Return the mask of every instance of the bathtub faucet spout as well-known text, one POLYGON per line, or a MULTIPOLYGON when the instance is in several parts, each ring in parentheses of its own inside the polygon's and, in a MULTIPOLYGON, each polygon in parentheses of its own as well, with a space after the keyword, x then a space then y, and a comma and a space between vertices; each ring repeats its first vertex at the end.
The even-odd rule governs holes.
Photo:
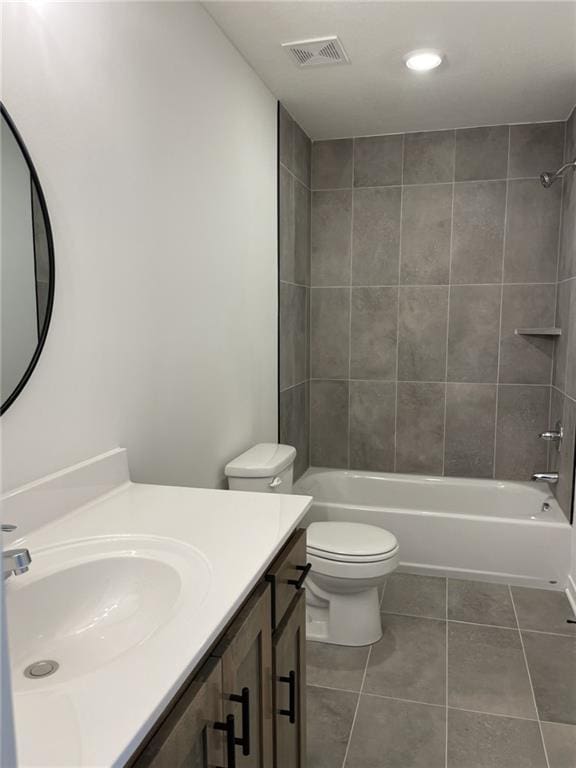
POLYGON ((534 473, 531 478, 532 481, 542 482, 546 482, 550 484, 555 484, 558 482, 559 476, 558 472, 543 472, 541 473, 534 473))

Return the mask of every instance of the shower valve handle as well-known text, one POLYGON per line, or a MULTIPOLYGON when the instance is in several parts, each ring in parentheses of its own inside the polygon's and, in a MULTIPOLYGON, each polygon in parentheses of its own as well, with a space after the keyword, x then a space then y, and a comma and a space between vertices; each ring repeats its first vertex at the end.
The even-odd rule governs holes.
POLYGON ((559 441, 562 437, 562 433, 557 431, 546 431, 539 434, 540 438, 546 441, 559 441))

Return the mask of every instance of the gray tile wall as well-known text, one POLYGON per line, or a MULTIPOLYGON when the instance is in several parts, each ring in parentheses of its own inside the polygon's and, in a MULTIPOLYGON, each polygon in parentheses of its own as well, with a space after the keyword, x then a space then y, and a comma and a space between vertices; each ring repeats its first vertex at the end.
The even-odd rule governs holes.
MULTIPOLYGON (((299 477, 309 465, 309 360, 310 328, 309 319, 310 297, 310 224, 311 202, 310 183, 311 141, 281 105, 279 111, 279 311, 280 328, 279 349, 279 383, 280 387, 279 440, 298 449, 294 476, 299 477)), ((330 319, 330 301, 316 319, 321 322, 323 315, 330 319)), ((326 346, 321 353, 330 360, 330 351, 326 346)), ((319 312, 318 303, 314 311, 319 312)))
MULTIPOLYGON (((562 240, 558 312, 564 316, 576 302, 576 255, 574 247, 576 187, 573 183, 563 201, 561 183, 546 191, 536 178, 542 170, 559 166, 564 152, 565 128, 564 122, 518 126, 505 126, 314 142, 312 146, 311 175, 310 356, 310 464, 320 466, 527 480, 533 472, 548 469, 547 445, 536 436, 549 426, 554 339, 515 336, 515 328, 554 324, 559 245, 562 240), (564 224, 559 238, 561 210, 565 206, 564 224)), ((563 334, 553 370, 558 393, 553 406, 565 410, 576 404, 576 344, 563 334)), ((302 369, 292 342, 286 349, 286 370, 302 369)), ((565 151, 574 154, 574 116, 565 151)), ((302 328, 294 319, 291 326, 299 340, 302 328)))
MULTIPOLYGON (((554 490, 559 502, 570 519, 574 482, 574 451, 576 427, 576 175, 570 170, 563 180, 562 208, 560 238, 560 251, 557 288, 556 313, 556 325, 562 329, 562 335, 556 342, 553 372, 553 385, 550 421, 552 427, 558 419, 562 421, 566 435, 559 452, 550 448, 550 459, 552 468, 559 472, 559 481, 554 490)), ((564 161, 572 161, 576 156, 576 106, 566 125, 564 149, 564 161)))

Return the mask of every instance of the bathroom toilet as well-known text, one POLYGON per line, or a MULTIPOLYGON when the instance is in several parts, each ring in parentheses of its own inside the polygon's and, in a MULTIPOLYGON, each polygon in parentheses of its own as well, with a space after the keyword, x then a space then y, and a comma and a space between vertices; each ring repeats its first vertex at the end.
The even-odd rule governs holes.
MULTIPOLYGON (((312 567, 306 583, 307 639, 340 645, 357 646, 372 644, 381 638, 382 632, 379 604, 379 587, 384 583, 386 576, 397 568, 399 561, 399 546, 394 534, 376 526, 349 522, 313 522, 307 528, 307 558, 312 567)), ((296 452, 294 447, 264 442, 253 447, 226 465, 225 472, 231 490, 292 493, 293 468, 296 452)))
POLYGON ((399 546, 394 534, 373 525, 345 522, 315 522, 307 528, 307 555, 312 567, 307 583, 307 638, 339 645, 356 646, 371 644, 379 640, 382 635, 380 610, 379 589, 383 584, 386 576, 397 568, 399 561, 399 546))

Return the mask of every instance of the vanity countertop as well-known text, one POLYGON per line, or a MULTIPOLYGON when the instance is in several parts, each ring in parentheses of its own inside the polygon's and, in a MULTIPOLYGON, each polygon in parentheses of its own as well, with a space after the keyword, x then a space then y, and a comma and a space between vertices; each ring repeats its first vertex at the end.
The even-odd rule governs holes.
POLYGON ((5 582, 11 645, 12 681, 19 761, 22 766, 74 766, 121 766, 130 757, 163 710, 218 637, 305 514, 311 503, 311 497, 147 485, 128 483, 11 543, 29 548, 33 559, 29 572, 5 582), (44 658, 57 660, 61 668, 52 676, 37 680, 24 677, 23 670, 42 649, 44 658))

